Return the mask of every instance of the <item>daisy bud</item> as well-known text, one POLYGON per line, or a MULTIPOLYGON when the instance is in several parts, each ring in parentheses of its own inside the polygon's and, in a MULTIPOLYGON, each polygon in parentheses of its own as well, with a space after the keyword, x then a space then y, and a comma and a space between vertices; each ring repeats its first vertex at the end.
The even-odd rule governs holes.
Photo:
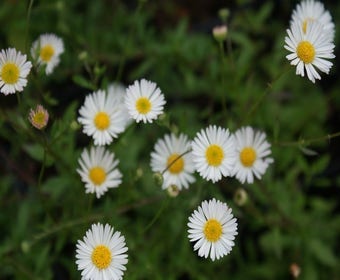
POLYGON ((224 9, 220 9, 218 13, 218 14, 220 18, 223 22, 226 22, 230 14, 230 11, 226 8, 222 8, 224 9))
POLYGON ((28 118, 31 124, 36 128, 40 130, 46 127, 49 117, 48 111, 41 105, 37 105, 36 110, 30 109, 29 117, 28 118))
POLYGON ((153 178, 157 185, 162 186, 163 182, 163 175, 159 172, 157 172, 153 174, 153 178))
POLYGON ((227 37, 228 29, 227 31, 227 26, 225 25, 220 25, 222 26, 218 26, 214 27, 212 32, 215 39, 219 42, 220 42, 224 41, 227 37))
POLYGON ((247 203, 248 199, 248 195, 246 191, 242 188, 239 188, 235 191, 234 196, 234 202, 239 206, 243 206, 247 203))
POLYGON ((173 184, 171 185, 167 188, 167 192, 170 197, 177 197, 180 191, 177 185, 173 184))
POLYGON ((290 266, 290 271, 291 275, 295 278, 293 279, 297 279, 299 276, 301 272, 301 268, 295 263, 292 263, 290 266))
POLYGON ((23 241, 21 244, 21 248, 22 250, 25 254, 29 252, 30 250, 31 244, 27 241, 23 241))

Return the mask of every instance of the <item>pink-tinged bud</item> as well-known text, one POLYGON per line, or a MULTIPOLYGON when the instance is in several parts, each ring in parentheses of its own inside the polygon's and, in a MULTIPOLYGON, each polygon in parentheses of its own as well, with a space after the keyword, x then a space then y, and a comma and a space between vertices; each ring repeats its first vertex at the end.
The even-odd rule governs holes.
POLYGON ((228 30, 226 25, 220 25, 222 26, 218 26, 214 27, 212 32, 215 39, 220 42, 225 40, 227 37, 228 30))
POLYGON ((292 263, 290 266, 290 271, 291 275, 295 278, 293 279, 297 279, 299 276, 301 272, 301 269, 299 265, 295 263, 292 263))
POLYGON ((37 105, 36 110, 30 109, 29 116, 28 118, 31 124, 36 128, 40 130, 46 127, 49 117, 48 111, 41 105, 37 105))

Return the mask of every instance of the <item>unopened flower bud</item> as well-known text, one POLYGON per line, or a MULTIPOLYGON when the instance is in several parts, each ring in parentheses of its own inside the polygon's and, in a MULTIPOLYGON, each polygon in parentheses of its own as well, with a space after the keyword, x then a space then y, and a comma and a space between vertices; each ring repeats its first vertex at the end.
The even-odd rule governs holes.
POLYGON ((157 172, 153 174, 153 178, 157 185, 162 186, 163 182, 163 175, 159 172, 157 172))
POLYGON ((291 274, 295 279, 298 278, 301 272, 301 269, 299 265, 295 263, 292 263, 290 266, 290 272, 291 274))
POLYGON ((230 11, 226 8, 222 8, 224 9, 220 9, 218 13, 218 14, 220 18, 223 22, 226 22, 230 14, 230 11))
POLYGON ((169 186, 168 185, 167 192, 170 197, 177 197, 180 191, 178 187, 176 186, 178 185, 173 184, 169 186))
POLYGON ((30 250, 31 245, 30 244, 28 241, 23 241, 21 244, 21 248, 22 250, 25 254, 29 252, 30 250))
POLYGON ((213 35, 215 39, 219 42, 220 42, 224 41, 227 37, 227 31, 228 33, 227 26, 225 25, 220 25, 222 26, 217 26, 213 28, 213 35))
POLYGON ((243 206, 247 203, 248 199, 248 195, 246 191, 242 188, 239 188, 235 191, 234 196, 234 202, 239 206, 243 206))

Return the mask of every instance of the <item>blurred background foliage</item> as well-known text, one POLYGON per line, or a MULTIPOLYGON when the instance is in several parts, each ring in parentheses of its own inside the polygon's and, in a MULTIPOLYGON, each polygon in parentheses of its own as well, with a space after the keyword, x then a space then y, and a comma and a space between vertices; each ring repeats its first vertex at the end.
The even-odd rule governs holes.
MULTIPOLYGON (((301 268, 299 279, 340 279, 339 142, 338 138, 327 139, 327 135, 338 132, 340 98, 338 75, 339 55, 335 60, 330 74, 315 84, 298 76, 285 58, 283 44, 291 13, 298 1, 197 1, 122 1, 42 0, 38 1, 2 0, 0 12, 0 48, 14 47, 28 54, 32 42, 42 33, 54 33, 63 38, 66 50, 57 69, 49 77, 33 70, 19 104, 15 95, 0 96, 0 241, 1 279, 80 279, 75 263, 75 242, 82 237, 93 222, 107 222, 125 235, 129 249, 129 260, 124 279, 293 279, 291 269, 301 268), (218 124, 234 131, 242 125, 250 125, 267 133, 275 161, 261 181, 242 186, 232 177, 213 184, 197 177, 197 182, 173 199, 155 183, 149 164, 154 143, 166 133, 180 131, 192 137, 208 124, 218 124), (91 144, 90 138, 84 135, 76 121, 79 109, 86 95, 115 81, 128 86, 141 77, 158 83, 167 101, 165 119, 149 125, 134 124, 108 147, 120 160, 119 167, 123 174, 123 184, 117 189, 112 189, 98 200, 92 195, 87 195, 76 171, 78 158, 83 148, 91 144), (214 196, 232 207, 239 223, 239 234, 231 254, 216 262, 199 258, 187 238, 187 218, 201 201, 214 196), (36 131, 27 120, 29 108, 41 103, 50 111, 50 121, 46 131, 36 131), (227 41, 223 47, 225 55, 221 58, 221 50, 211 34, 212 28, 222 23, 217 12, 222 8, 229 8, 227 41), (240 204, 238 193, 241 187, 249 197, 245 204, 240 204)), ((337 29, 335 43, 339 45, 340 6, 334 1, 324 1, 325 6, 331 13, 337 29)))

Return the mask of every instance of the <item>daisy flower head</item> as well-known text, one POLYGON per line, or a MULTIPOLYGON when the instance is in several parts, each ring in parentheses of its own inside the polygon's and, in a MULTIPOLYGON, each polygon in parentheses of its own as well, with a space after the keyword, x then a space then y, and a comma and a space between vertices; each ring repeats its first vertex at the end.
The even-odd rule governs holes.
POLYGON ((235 144, 233 135, 230 134, 228 129, 210 125, 209 127, 200 131, 196 136, 192 142, 192 152, 194 164, 196 169, 203 178, 207 180, 210 180, 214 183, 222 179, 222 176, 231 176, 231 172, 234 166, 236 158, 235 144))
POLYGON ((130 115, 137 123, 141 121, 144 123, 152 123, 159 115, 163 113, 163 109, 166 102, 163 95, 160 90, 154 82, 148 81, 144 79, 140 81, 135 81, 134 84, 129 86, 126 91, 125 102, 128 111, 130 115))
POLYGON ((9 48, 5 50, 1 50, 0 55, 0 90, 4 95, 13 94, 16 92, 21 92, 27 84, 27 77, 32 67, 32 63, 26 59, 26 55, 21 54, 21 52, 13 48, 9 48))
POLYGON ((213 261, 229 254, 235 244, 234 243, 235 236, 238 234, 237 229, 237 220, 232 213, 232 209, 227 206, 228 205, 214 198, 208 201, 203 201, 196 211, 195 210, 189 218, 188 226, 189 228, 188 233, 189 233, 188 237, 191 242, 195 242, 194 247, 194 251, 198 250, 198 256, 207 258, 209 256, 213 261))
POLYGON ((268 157, 271 153, 270 149, 271 145, 267 142, 265 133, 258 131, 254 131, 254 129, 250 127, 242 127, 235 132, 235 139, 237 155, 237 159, 233 170, 233 174, 242 184, 246 182, 249 183, 254 183, 254 174, 257 179, 261 179, 261 176, 265 173, 267 168, 268 168, 269 164, 273 163, 273 158, 268 157))
POLYGON ((42 129, 45 128, 48 122, 49 116, 48 111, 41 105, 37 105, 36 110, 30 109, 29 116, 29 118, 28 118, 30 122, 34 127, 38 129, 42 129))
POLYGON ((60 60, 60 56, 64 51, 64 47, 63 40, 54 34, 41 34, 37 40, 33 42, 31 49, 31 54, 34 60, 38 62, 38 64, 46 66, 45 70, 46 76, 52 73, 55 67, 59 64, 60 60))
POLYGON ((107 91, 108 95, 112 95, 112 97, 117 101, 115 102, 119 104, 119 109, 120 109, 125 121, 125 128, 131 123, 133 119, 130 116, 124 102, 126 93, 126 88, 121 85, 122 84, 116 83, 112 83, 108 86, 107 91))
POLYGON ((106 92, 102 90, 99 90, 87 96, 83 105, 79 110, 80 117, 78 118, 78 122, 83 125, 83 132, 94 139, 94 145, 105 145, 110 144, 113 140, 113 138, 117 138, 119 133, 125 131, 126 119, 121 109, 121 105, 111 92, 106 92))
POLYGON ((326 59, 331 59, 335 57, 333 53, 334 47, 335 47, 330 38, 323 30, 323 26, 317 21, 311 21, 306 28, 306 32, 305 34, 297 22, 293 22, 290 29, 287 30, 288 36, 285 37, 285 43, 284 48, 292 53, 285 57, 289 60, 291 65, 296 65, 296 74, 304 77, 306 71, 308 79, 315 83, 315 79, 321 79, 321 77, 316 70, 316 68, 323 72, 328 74, 333 64, 326 59))
POLYGON ((188 188, 191 183, 195 182, 195 178, 193 174, 195 170, 193 163, 192 156, 190 151, 191 147, 187 136, 181 133, 178 137, 173 134, 167 134, 163 138, 158 140, 154 146, 154 150, 151 154, 151 167, 153 172, 158 172, 162 173, 163 177, 162 189, 166 189, 172 185, 176 186, 180 190, 183 188, 188 188))
POLYGON ((114 154, 104 149, 104 147, 91 147, 91 150, 84 149, 78 161, 80 168, 76 170, 80 174, 82 182, 86 184, 85 185, 86 193, 96 193, 96 197, 99 198, 110 188, 116 188, 121 184, 122 180, 122 175, 117 166, 120 161, 116 159, 114 154))
POLYGON ((330 15, 329 11, 325 10, 324 6, 321 2, 312 0, 305 0, 298 4, 292 14, 291 23, 292 24, 296 21, 299 26, 305 34, 307 30, 307 25, 313 21, 317 21, 322 25, 324 33, 328 33, 331 38, 334 38, 335 26, 330 15))
POLYGON ((125 237, 118 231, 114 231, 114 228, 107 224, 104 225, 99 223, 97 224, 92 224, 92 227, 86 233, 82 240, 78 240, 76 246, 76 262, 78 270, 81 271, 82 280, 121 280, 126 269, 125 265, 128 263, 128 257, 127 253, 128 249, 125 242, 125 237))

